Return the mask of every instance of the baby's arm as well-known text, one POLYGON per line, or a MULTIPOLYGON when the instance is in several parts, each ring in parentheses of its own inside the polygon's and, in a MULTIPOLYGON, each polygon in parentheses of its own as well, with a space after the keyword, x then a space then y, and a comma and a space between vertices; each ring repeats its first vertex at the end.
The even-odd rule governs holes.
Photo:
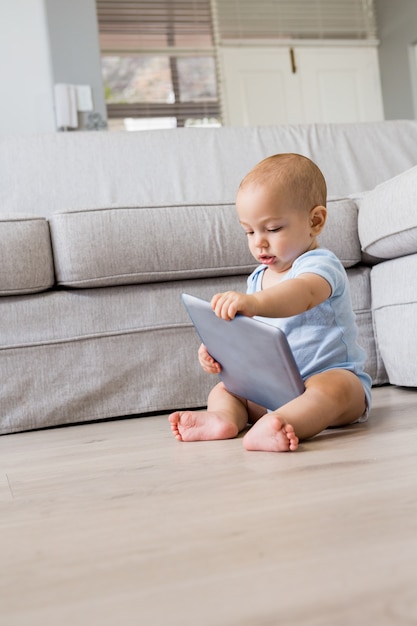
POLYGON ((211 303, 214 312, 220 317, 227 320, 233 319, 237 313, 251 317, 255 316, 270 317, 288 317, 302 313, 325 301, 331 294, 331 288, 328 282, 318 274, 306 273, 296 278, 283 281, 273 286, 253 294, 245 294, 231 291, 217 294, 212 298, 211 303))
POLYGON ((198 351, 198 356, 200 364, 204 370, 208 373, 212 374, 216 374, 220 373, 221 369, 220 364, 215 361, 208 352, 206 346, 203 344, 201 344, 198 351))

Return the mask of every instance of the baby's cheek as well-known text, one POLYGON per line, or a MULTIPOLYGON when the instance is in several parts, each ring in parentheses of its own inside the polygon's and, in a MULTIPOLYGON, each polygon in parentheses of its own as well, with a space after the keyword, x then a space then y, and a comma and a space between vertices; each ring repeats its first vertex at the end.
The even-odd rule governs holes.
POLYGON ((255 246, 249 239, 249 250, 254 257, 257 258, 257 251, 255 246))

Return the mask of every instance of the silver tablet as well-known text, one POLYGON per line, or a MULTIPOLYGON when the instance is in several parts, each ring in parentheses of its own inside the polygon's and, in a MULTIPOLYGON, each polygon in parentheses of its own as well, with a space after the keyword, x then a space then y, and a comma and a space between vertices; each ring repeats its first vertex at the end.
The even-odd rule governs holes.
POLYGON ((239 315, 229 322, 216 316, 208 302, 188 294, 182 294, 182 300, 201 340, 210 354, 221 365, 222 370, 219 376, 229 391, 252 401, 270 410, 278 408, 303 393, 305 387, 285 334, 280 329, 259 320, 239 315))

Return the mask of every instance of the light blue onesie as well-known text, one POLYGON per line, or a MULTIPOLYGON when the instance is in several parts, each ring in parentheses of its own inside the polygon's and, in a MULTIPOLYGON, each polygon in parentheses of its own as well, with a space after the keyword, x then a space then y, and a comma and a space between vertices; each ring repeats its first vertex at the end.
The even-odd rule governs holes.
MULTIPOLYGON (((331 286, 331 295, 326 301, 306 312, 295 316, 284 318, 258 318, 267 323, 277 326, 285 332, 304 381, 312 375, 329 369, 342 368, 354 372, 362 382, 365 391, 368 415, 371 407, 371 378, 364 370, 366 354, 357 342, 358 331, 351 302, 349 285, 346 272, 338 258, 328 250, 319 248, 308 252, 298 257, 283 280, 294 278, 305 273, 313 273, 322 276, 331 286)), ((248 278, 247 293, 251 294, 261 290, 263 273, 267 266, 260 264, 248 278)))

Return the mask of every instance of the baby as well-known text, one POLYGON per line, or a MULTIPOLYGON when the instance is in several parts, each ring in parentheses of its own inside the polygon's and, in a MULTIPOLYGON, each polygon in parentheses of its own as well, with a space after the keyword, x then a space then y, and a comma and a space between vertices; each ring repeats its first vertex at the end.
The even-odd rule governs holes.
MULTIPOLYGON (((230 321, 237 313, 252 317, 256 316, 280 328, 285 332, 305 384, 305 391, 295 399, 271 412, 245 398, 231 394, 220 381, 209 394, 206 411, 177 411, 168 416, 174 436, 181 441, 211 440, 232 438, 252 424, 242 440, 246 450, 275 451, 295 451, 300 440, 310 438, 329 427, 343 426, 366 420, 371 406, 371 379, 364 371, 365 354, 357 342, 357 329, 351 302, 347 275, 341 263, 333 253, 319 247, 318 238, 326 223, 326 184, 320 169, 307 157, 290 153, 271 156, 262 161, 249 172, 239 186, 236 201, 238 218, 246 234, 250 251, 260 264, 250 276, 246 294, 233 291, 215 294, 210 303, 216 315, 230 321)), ((218 374, 222 367, 208 353, 202 344, 198 352, 199 362, 207 373, 218 374)))

